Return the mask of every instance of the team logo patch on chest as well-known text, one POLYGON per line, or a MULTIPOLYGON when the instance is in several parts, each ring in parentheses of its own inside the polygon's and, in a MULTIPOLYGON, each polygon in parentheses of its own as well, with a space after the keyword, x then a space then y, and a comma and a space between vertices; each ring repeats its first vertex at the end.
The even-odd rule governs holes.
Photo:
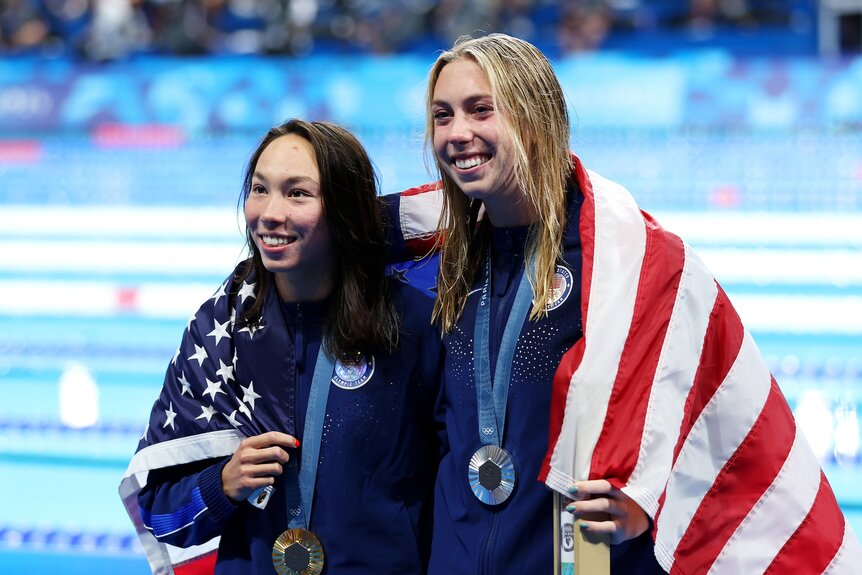
POLYGON ((370 380, 373 375, 375 367, 375 361, 373 356, 366 357, 360 354, 356 354, 355 358, 344 359, 340 359, 335 362, 334 374, 331 380, 333 384, 342 389, 349 390, 357 389, 363 386, 370 380))
POLYGON ((551 311, 561 306, 568 298, 572 292, 573 288, 573 277, 571 271, 563 266, 557 265, 553 279, 551 291, 546 306, 546 311, 551 311))

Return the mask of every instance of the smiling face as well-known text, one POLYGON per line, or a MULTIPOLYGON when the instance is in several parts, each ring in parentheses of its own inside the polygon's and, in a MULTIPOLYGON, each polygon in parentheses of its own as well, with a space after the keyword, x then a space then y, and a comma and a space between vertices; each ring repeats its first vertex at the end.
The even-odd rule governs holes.
POLYGON ((313 301, 322 299, 332 292, 335 256, 332 239, 323 211, 320 175, 313 147, 306 139, 294 134, 288 134, 272 141, 262 152, 255 166, 248 195, 245 201, 244 212, 247 226, 267 270, 275 274, 276 287, 281 298, 286 301, 313 301))
POLYGON ((446 64, 440 72, 434 87, 431 105, 433 121, 433 146, 441 167, 468 197, 483 200, 490 212, 496 204, 520 202, 519 188, 514 173, 513 146, 503 126, 504 119, 495 106, 489 82, 486 75, 472 59, 462 58, 446 64))

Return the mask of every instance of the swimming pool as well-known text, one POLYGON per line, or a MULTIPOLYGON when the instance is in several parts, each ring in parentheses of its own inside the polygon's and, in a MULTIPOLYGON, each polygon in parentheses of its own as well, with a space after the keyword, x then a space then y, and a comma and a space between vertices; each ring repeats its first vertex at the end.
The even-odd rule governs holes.
MULTIPOLYGON (((192 142, 169 150, 122 150, 106 152, 80 137, 51 137, 37 163, 0 164, 4 186, 0 199, 0 429, 0 572, 18 575, 62 569, 63 573, 149 573, 147 566, 117 494, 117 486, 146 423, 150 409, 189 316, 212 293, 242 255, 242 239, 234 209, 242 165, 255 137, 232 136, 192 142)), ((816 452, 850 522, 862 533, 862 463, 858 411, 862 385, 862 165, 862 144, 857 133, 836 133, 825 139, 817 157, 788 162, 790 134, 680 133, 640 132, 637 137, 621 133, 583 134, 584 158, 596 169, 622 181, 659 220, 693 245, 722 283, 761 348, 816 452)), ((393 138, 365 134, 389 192, 424 181, 418 144, 408 161, 392 147, 393 138)))

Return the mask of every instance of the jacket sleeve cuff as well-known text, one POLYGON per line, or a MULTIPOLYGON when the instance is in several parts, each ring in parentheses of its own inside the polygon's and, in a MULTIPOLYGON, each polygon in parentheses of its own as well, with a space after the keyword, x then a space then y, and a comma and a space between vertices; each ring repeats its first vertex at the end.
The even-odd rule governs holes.
POLYGON ((201 495, 213 519, 217 523, 221 523, 231 516, 237 507, 224 492, 221 483, 221 475, 223 467, 227 464, 228 458, 221 462, 207 468, 199 475, 199 486, 201 495))

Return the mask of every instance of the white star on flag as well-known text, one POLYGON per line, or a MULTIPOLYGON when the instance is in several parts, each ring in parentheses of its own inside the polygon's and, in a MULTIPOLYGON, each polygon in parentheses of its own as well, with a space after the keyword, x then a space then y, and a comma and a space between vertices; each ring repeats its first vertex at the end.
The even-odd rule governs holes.
POLYGON ((214 325, 214 329, 206 336, 213 336, 216 340, 216 344, 217 346, 222 338, 226 338, 230 339, 231 337, 226 328, 230 322, 228 321, 221 324, 215 319, 213 321, 214 325))
POLYGON ((186 328, 187 331, 190 330, 191 324, 195 321, 196 317, 197 316, 193 314, 188 318, 186 328))
POLYGON ((246 405, 241 401, 240 400, 238 410, 251 420, 251 413, 246 405))
POLYGON ((234 327, 236 318, 236 308, 232 308, 229 321, 231 329, 234 327))
POLYGON ((201 367, 205 359, 208 359, 208 355, 205 348, 194 343, 195 350, 197 352, 188 358, 189 361, 193 360, 197 360, 199 363, 199 367, 201 367))
POLYGON ((191 384, 186 379, 183 370, 180 377, 176 380, 182 385, 181 395, 185 395, 188 391, 190 397, 194 398, 191 388, 191 384))
POLYGON ((225 288, 226 286, 226 282, 224 282, 210 299, 215 300, 214 305, 217 305, 220 298, 226 296, 225 288))
POLYGON ((259 323, 257 324, 251 324, 239 330, 241 332, 245 332, 249 333, 249 338, 252 339, 255 333, 263 329, 265 326, 259 323))
POLYGON ((248 387, 240 385, 244 393, 242 400, 245 403, 249 403, 252 409, 256 408, 255 407, 255 400, 262 397, 254 391, 253 385, 253 381, 250 381, 248 387))
POLYGON ((234 369, 232 365, 227 365, 219 358, 220 369, 216 371, 216 374, 221 377, 226 384, 229 381, 234 379, 233 373, 234 369))
POLYGON ((165 410, 166 420, 163 425, 163 429, 169 425, 175 430, 174 421, 177 414, 173 410, 172 406, 172 402, 171 402, 168 410, 165 410))
POLYGON ((233 410, 230 415, 225 415, 225 416, 232 425, 236 428, 237 428, 242 425, 241 423, 237 421, 235 416, 237 412, 237 410, 233 410))
POLYGON ((240 298, 243 304, 248 297, 255 298, 254 289, 257 283, 248 283, 244 281, 241 288, 238 293, 240 298))
POLYGON ((208 424, 213 415, 217 413, 215 409, 211 406, 201 405, 202 413, 194 419, 199 419, 206 418, 208 424))
POLYGON ((210 394, 212 400, 215 401, 215 396, 219 393, 228 395, 221 389, 222 382, 218 381, 211 381, 207 378, 205 378, 207 385, 207 389, 202 393, 206 394, 210 394))
POLYGON ((143 441, 148 441, 148 437, 149 425, 148 423, 140 439, 145 440, 143 441))
POLYGON ((181 351, 179 346, 175 352, 175 353, 171 362, 171 364, 176 365, 176 361, 181 351))

